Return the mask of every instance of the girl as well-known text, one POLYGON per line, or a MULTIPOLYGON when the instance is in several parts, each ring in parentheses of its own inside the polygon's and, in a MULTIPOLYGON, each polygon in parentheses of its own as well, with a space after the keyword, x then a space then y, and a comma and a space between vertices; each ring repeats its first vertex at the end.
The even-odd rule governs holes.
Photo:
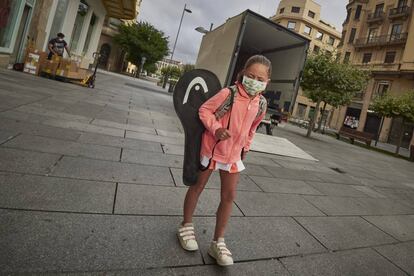
POLYGON ((232 255, 224 243, 224 232, 231 213, 240 171, 245 169, 242 160, 248 151, 257 127, 265 115, 266 102, 261 94, 265 89, 270 80, 271 72, 271 62, 265 57, 261 55, 255 55, 248 59, 236 82, 235 86, 223 89, 203 104, 199 110, 199 116, 206 129, 202 137, 201 156, 201 164, 204 169, 200 171, 197 183, 188 189, 184 203, 184 219, 178 230, 178 237, 181 245, 185 250, 192 251, 198 250, 198 245, 196 240, 192 218, 198 199, 206 184, 213 170, 219 169, 221 182, 221 200, 216 215, 216 225, 213 240, 207 253, 216 260, 218 264, 224 266, 233 264, 232 255))

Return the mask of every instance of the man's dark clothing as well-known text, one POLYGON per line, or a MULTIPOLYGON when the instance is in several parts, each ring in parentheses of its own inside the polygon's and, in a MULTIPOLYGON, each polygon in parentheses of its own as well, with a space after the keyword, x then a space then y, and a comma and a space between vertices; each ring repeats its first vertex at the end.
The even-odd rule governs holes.
MULTIPOLYGON (((51 40, 48 43, 53 45, 52 48, 58 55, 59 56, 63 56, 64 50, 67 44, 65 40, 60 40, 57 38, 55 38, 51 40)), ((51 57, 55 54, 51 51, 50 50, 48 57, 49 60, 53 58, 51 57)))

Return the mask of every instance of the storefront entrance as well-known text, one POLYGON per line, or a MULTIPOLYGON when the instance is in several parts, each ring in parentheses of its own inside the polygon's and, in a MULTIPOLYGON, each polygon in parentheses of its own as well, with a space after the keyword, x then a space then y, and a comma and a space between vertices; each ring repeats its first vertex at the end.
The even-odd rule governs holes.
MULTIPOLYGON (((393 119, 391 129, 388 140, 388 143, 395 145, 397 145, 400 136, 402 124, 402 119, 400 118, 395 118, 397 119, 393 119)), ((411 141, 414 128, 414 123, 405 123, 404 126, 403 138, 402 139, 401 147, 406 148, 408 149, 410 142, 411 141)))

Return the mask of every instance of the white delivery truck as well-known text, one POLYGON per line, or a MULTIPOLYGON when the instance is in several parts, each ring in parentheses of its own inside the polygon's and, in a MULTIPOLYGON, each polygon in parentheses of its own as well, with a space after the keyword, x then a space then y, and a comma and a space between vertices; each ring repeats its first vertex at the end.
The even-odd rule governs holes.
POLYGON ((262 54, 272 61, 273 69, 270 83, 264 95, 268 100, 268 114, 264 122, 268 127, 268 134, 279 119, 282 112, 292 112, 293 107, 296 100, 302 70, 305 62, 310 41, 306 38, 250 10, 246 10, 242 13, 229 19, 223 24, 203 36, 195 67, 199 69, 206 69, 216 74, 223 88, 234 83, 237 75, 248 58, 255 54, 262 54))

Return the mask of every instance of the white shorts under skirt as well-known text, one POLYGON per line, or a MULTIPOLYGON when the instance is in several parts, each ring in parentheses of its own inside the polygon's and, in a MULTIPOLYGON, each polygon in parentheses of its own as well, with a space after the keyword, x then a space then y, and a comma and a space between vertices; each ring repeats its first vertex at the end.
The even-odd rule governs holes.
MULTIPOLYGON (((211 160, 210 166, 209 169, 217 170, 221 170, 226 171, 231 173, 235 173, 243 171, 245 168, 245 167, 242 161, 240 160, 234 163, 227 164, 225 163, 218 162, 214 160, 211 160)), ((202 166, 206 167, 207 165, 208 167, 209 159, 209 158, 205 156, 202 156, 200 161, 202 166)))

